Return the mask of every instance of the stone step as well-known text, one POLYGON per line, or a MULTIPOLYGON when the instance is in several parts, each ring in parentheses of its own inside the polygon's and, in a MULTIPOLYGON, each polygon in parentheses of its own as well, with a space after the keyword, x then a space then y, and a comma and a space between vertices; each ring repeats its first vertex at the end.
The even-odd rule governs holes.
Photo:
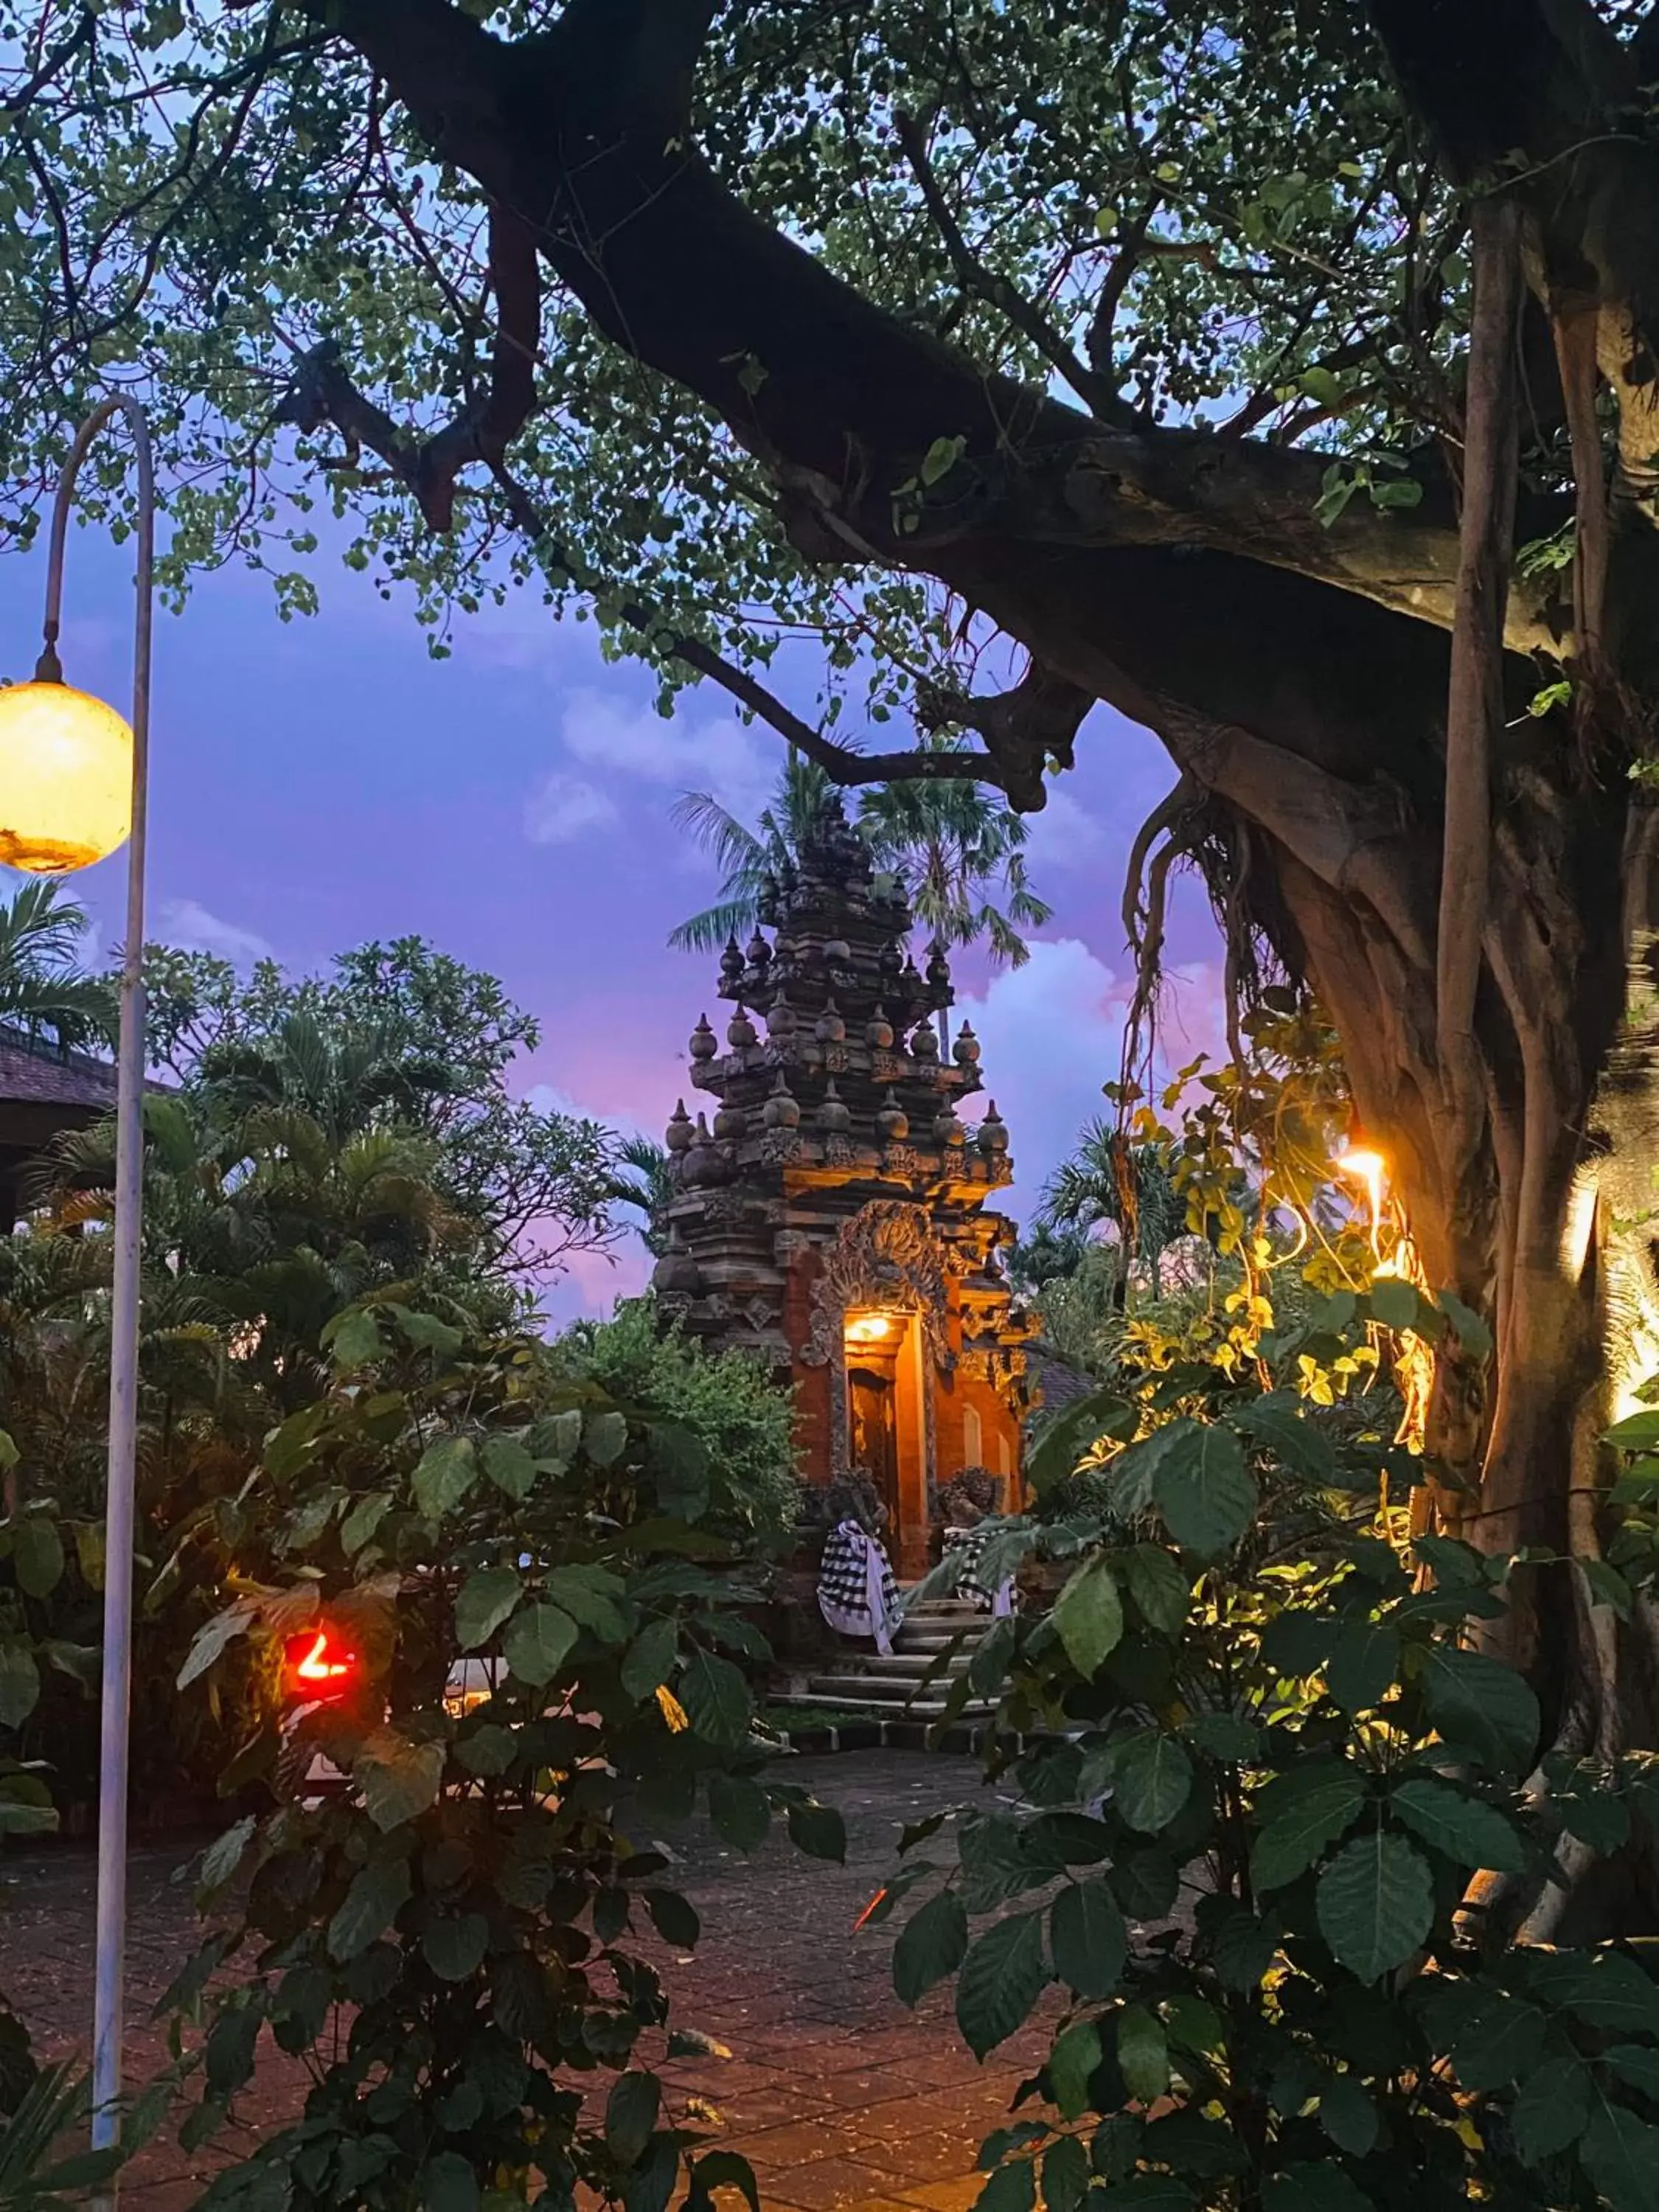
MULTIPOLYGON (((943 1700, 931 1698, 901 1705, 884 1700, 872 1700, 848 1695, 823 1695, 811 1691, 792 1696, 790 1702, 793 1707, 836 1712, 878 1721, 900 1720, 926 1724, 945 1718, 946 1710, 943 1700)), ((992 1709, 984 1702, 970 1701, 958 1717, 965 1723, 987 1718, 992 1709)))
POLYGON ((896 1644, 908 1650, 933 1652, 945 1650, 957 1645, 969 1650, 980 1639, 966 1628, 957 1630, 947 1629, 915 1628, 906 1625, 897 1629, 893 1638, 896 1644))
MULTIPOLYGON (((900 1710, 911 1699, 918 1686, 915 1678, 848 1672, 810 1676, 807 1688, 812 1694, 842 1702, 851 1700, 862 1705, 878 1704, 893 1710, 900 1710)), ((942 1692, 931 1685, 927 1694, 935 1701, 942 1700, 942 1692)))
MULTIPOLYGON (((895 1651, 891 1656, 875 1654, 860 1656, 859 1671, 921 1680, 937 1665, 937 1655, 906 1650, 895 1651)), ((965 1650, 953 1656, 940 1668, 935 1679, 952 1678, 966 1670, 973 1654, 965 1650)))

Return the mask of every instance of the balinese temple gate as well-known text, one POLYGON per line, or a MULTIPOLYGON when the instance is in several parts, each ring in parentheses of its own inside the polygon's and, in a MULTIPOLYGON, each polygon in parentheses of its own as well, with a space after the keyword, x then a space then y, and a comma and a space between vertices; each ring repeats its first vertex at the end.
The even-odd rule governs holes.
POLYGON ((832 800, 787 878, 769 885, 761 924, 745 951, 729 942, 720 967, 719 995, 733 1005, 723 1043, 704 1017, 690 1037, 691 1083, 714 1103, 692 1116, 681 1101, 665 1133, 676 1193, 668 1209, 670 1245, 654 1275, 660 1306, 712 1347, 740 1346, 760 1357, 781 1382, 793 1382, 803 1478, 816 1486, 861 1469, 872 1480, 890 1514, 888 1542, 901 1577, 919 1576, 936 1554, 939 1488, 967 1468, 984 1468, 1000 1480, 1004 1507, 1018 1504, 1027 1329, 1013 1312, 998 1255, 1016 1232, 986 1201, 1011 1178, 1007 1131, 992 1103, 970 1139, 956 1107, 981 1086, 979 1042, 964 1024, 948 1057, 940 1052, 939 1017, 954 999, 947 963, 936 945, 923 973, 907 949, 913 915, 832 800))

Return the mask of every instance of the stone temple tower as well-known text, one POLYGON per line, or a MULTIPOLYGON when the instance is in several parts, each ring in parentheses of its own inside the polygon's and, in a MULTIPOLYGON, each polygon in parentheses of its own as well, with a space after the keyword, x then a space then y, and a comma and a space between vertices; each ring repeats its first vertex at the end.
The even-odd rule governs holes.
POLYGON ((895 1562, 906 1577, 921 1573, 937 1553, 938 1487, 970 1466, 1000 1478, 1006 1507, 1018 1504, 1026 1340, 998 1258, 1015 1231, 986 1201, 1011 1178, 1007 1131, 992 1103, 970 1136, 956 1107, 981 1087, 979 1042, 965 1024, 944 1055, 938 1018, 954 998, 947 961, 936 944, 920 970, 908 946, 913 915, 889 878, 879 878, 836 799, 826 806, 787 876, 767 885, 761 924, 746 949, 727 943, 716 988, 732 1008, 722 1040, 704 1015, 690 1036, 691 1085, 710 1102, 695 1112, 680 1102, 666 1129, 675 1192, 668 1210, 669 1248, 654 1276, 661 1307, 711 1346, 744 1346, 794 1391, 803 1476, 817 1486, 856 1468, 866 1471, 886 1499, 895 1562))

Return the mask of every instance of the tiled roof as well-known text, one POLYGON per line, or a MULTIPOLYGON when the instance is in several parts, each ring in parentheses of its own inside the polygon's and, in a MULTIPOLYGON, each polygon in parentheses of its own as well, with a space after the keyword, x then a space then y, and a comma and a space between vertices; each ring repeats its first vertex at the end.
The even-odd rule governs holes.
POLYGON ((1031 1395, 1041 1414, 1054 1414, 1092 1393, 1098 1387, 1094 1380, 1037 1345, 1030 1349, 1027 1359, 1027 1371, 1031 1395))
POLYGON ((108 1111, 114 1109, 117 1083, 115 1065, 76 1051, 65 1056, 46 1044, 32 1043, 16 1032, 0 1029, 0 1103, 23 1103, 68 1106, 108 1111))

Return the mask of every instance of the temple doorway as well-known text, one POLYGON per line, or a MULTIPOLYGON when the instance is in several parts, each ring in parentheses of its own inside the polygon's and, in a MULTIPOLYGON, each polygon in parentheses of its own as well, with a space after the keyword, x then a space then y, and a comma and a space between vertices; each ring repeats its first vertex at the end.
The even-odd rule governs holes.
POLYGON ((848 1399, 848 1443, 849 1468, 866 1471, 886 1508, 890 1532, 897 1536, 911 1516, 907 1509, 912 1466, 919 1455, 914 1434, 916 1392, 910 1385, 910 1317, 902 1314, 866 1312, 848 1315, 845 1326, 845 1364, 848 1399))

